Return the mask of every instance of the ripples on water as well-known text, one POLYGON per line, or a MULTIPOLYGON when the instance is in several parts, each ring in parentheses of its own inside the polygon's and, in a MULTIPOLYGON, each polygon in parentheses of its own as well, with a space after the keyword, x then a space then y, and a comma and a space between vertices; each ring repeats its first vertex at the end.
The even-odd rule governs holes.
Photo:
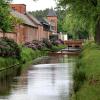
POLYGON ((0 100, 69 100, 69 94, 72 87, 72 74, 74 63, 72 57, 71 59, 66 56, 65 57, 61 56, 63 57, 47 57, 44 61, 43 58, 37 63, 41 63, 42 64, 33 65, 27 70, 23 71, 20 76, 13 77, 11 82, 7 81, 5 81, 2 85, 0 81, 0 100), (45 64, 45 62, 47 63, 49 64, 45 64), (3 84, 6 83, 5 85, 3 84))

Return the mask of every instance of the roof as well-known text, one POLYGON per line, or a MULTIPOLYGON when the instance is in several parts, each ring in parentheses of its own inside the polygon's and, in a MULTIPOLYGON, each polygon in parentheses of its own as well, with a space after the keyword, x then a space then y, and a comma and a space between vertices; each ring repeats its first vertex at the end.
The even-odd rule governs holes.
POLYGON ((54 26, 54 23, 50 22, 48 19, 44 18, 44 20, 48 23, 49 23, 50 26, 54 26))
POLYGON ((57 16, 55 11, 53 9, 49 9, 47 17, 48 16, 55 16, 56 17, 57 16))
POLYGON ((37 17, 37 19, 42 23, 40 24, 44 24, 49 26, 50 25, 45 19, 41 17, 37 17))
POLYGON ((11 14, 14 16, 23 20, 23 24, 30 25, 28 26, 36 27, 36 25, 25 15, 13 10, 11 10, 11 14))
POLYGON ((25 14, 29 17, 30 17, 33 22, 38 25, 43 25, 39 22, 40 21, 36 19, 32 14, 28 13, 25 14))

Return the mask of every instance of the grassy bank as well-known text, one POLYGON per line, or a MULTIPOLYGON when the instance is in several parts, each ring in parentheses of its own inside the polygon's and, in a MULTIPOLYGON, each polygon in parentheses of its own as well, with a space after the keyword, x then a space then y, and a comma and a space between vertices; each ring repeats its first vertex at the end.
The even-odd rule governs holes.
POLYGON ((4 58, 6 57, 0 57, 0 69, 3 69, 11 66, 19 63, 19 60, 15 59, 17 58, 8 57, 4 58))
POLYGON ((91 43, 86 45, 85 45, 84 49, 82 53, 79 58, 77 65, 75 69, 74 76, 74 92, 72 98, 72 100, 100 100, 100 46, 97 45, 93 43, 91 43))
POLYGON ((0 57, 0 69, 1 69, 9 67, 18 63, 24 63, 24 64, 28 62, 33 60, 34 59, 38 57, 47 55, 47 51, 33 50, 30 48, 25 47, 21 47, 21 58, 19 59, 14 58, 16 57, 0 57))
POLYGON ((21 61, 25 63, 30 61, 34 59, 42 56, 46 56, 48 53, 48 51, 36 50, 32 50, 31 48, 23 47, 21 51, 22 51, 21 54, 21 61))

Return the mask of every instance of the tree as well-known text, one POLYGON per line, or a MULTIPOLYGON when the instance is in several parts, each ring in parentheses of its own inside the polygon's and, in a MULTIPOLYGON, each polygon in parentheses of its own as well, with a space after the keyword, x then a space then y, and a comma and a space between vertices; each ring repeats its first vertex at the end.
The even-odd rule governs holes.
POLYGON ((67 14, 65 20, 65 24, 69 31, 76 32, 80 30, 88 31, 90 33, 95 33, 94 35, 96 43, 100 44, 100 0, 57 0, 60 6, 61 5, 63 7, 68 7, 67 10, 67 14))
POLYGON ((50 9, 46 9, 44 10, 39 10, 30 12, 33 16, 38 17, 46 17, 48 13, 48 10, 50 9))
POLYGON ((66 28, 63 28, 64 18, 66 14, 66 10, 65 9, 61 9, 59 6, 54 9, 56 9, 56 13, 58 18, 58 21, 57 26, 58 32, 66 32, 66 28))
POLYGON ((0 0, 0 27, 2 30, 4 34, 3 33, 3 37, 5 37, 5 32, 9 32, 12 28, 12 21, 10 15, 10 9, 9 4, 10 0, 0 0))

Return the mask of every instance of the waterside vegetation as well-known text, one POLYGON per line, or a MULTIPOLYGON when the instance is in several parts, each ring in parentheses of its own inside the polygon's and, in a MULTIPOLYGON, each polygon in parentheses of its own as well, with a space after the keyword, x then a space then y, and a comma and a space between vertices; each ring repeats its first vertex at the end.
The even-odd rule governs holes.
POLYGON ((24 62, 24 64, 38 57, 45 56, 49 53, 47 52, 55 52, 60 50, 61 49, 66 47, 61 40, 58 40, 54 42, 54 41, 52 42, 48 40, 43 41, 39 42, 41 41, 33 41, 30 43, 26 43, 22 45, 18 45, 17 43, 10 39, 6 38, 0 38, 0 69, 4 69, 19 63, 19 64, 23 64, 24 62))
POLYGON ((99 96, 100 90, 100 59, 99 61, 100 57, 100 46, 99 46, 94 43, 89 43, 85 45, 83 50, 80 56, 75 69, 74 73, 73 77, 74 75, 74 94, 72 96, 72 100, 99 100, 100 98, 100 94, 99 96))

